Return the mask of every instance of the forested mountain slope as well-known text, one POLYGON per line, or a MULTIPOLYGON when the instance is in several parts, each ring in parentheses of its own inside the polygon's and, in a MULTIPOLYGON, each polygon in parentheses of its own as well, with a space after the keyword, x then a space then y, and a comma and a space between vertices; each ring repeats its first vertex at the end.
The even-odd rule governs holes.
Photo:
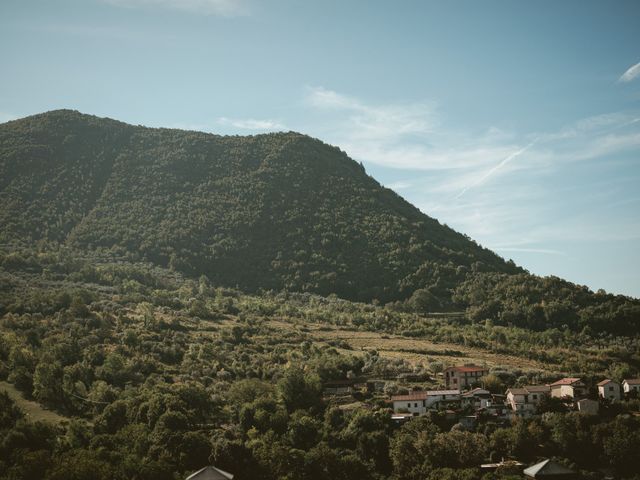
POLYGON ((421 212, 367 175, 363 167, 337 148, 294 132, 241 137, 141 127, 61 109, 0 125, 0 242, 7 244, 60 243, 82 251, 115 254, 132 259, 144 259, 193 275, 204 274, 217 284, 252 290, 261 288, 334 293, 348 299, 389 301, 407 298, 417 289, 426 287, 439 307, 451 306, 451 291, 472 272, 482 271, 512 274, 523 270, 421 212))

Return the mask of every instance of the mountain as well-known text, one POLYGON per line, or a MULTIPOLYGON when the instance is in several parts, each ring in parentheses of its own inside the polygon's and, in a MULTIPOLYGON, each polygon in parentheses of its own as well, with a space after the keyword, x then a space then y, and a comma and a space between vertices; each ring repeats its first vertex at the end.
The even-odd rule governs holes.
POLYGON ((521 269, 425 214, 367 175, 363 167, 337 148, 294 132, 246 136, 224 136, 179 130, 147 128, 61 109, 0 125, 0 243, 9 244, 57 243, 94 254, 120 255, 130 259, 143 259, 193 275, 205 275, 215 283, 249 290, 285 289, 338 295, 347 299, 391 301, 409 297, 416 289, 424 289, 435 304, 447 309, 452 291, 471 272, 522 273, 521 269))

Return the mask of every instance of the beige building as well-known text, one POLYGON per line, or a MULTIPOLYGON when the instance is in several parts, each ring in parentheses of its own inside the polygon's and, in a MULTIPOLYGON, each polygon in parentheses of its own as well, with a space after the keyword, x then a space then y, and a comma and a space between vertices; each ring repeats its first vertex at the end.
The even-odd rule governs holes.
POLYGON ((546 385, 533 385, 520 388, 512 388, 507 390, 506 395, 506 402, 511 408, 513 412, 516 416, 525 417, 529 416, 535 413, 538 405, 544 397, 550 395, 550 387, 546 385))
POLYGON ((550 385, 551 391, 551 397, 558 398, 563 398, 567 397, 574 398, 578 398, 586 395, 587 391, 586 386, 580 378, 567 377, 559 380, 550 385))
POLYGON ((461 389, 470 388, 477 384, 481 384, 481 379, 489 373, 488 368, 470 364, 467 365, 450 367, 444 370, 445 388, 454 388, 461 389))
POLYGON ((621 388, 620 384, 614 381, 609 379, 605 379, 597 384, 599 397, 605 399, 613 401, 620 400, 621 396, 621 388))

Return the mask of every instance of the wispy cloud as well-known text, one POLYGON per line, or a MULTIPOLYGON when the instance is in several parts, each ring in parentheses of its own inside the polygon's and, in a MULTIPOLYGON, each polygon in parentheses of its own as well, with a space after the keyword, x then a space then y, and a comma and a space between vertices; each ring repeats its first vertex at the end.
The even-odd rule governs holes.
POLYGON ((512 153, 499 162, 499 163, 492 167, 481 175, 475 180, 471 183, 463 188, 455 197, 456 199, 459 198, 467 192, 471 188, 477 187, 487 181, 489 178, 515 158, 521 155, 531 148, 535 143, 535 139, 534 141, 512 153))
POLYGON ((640 62, 630 67, 620 76, 619 81, 625 83, 630 82, 640 76, 640 62))
POLYGON ((231 17, 247 15, 250 11, 246 1, 242 0, 102 0, 105 2, 115 6, 127 8, 158 8, 178 10, 190 13, 208 15, 231 17))
POLYGON ((266 131, 279 131, 286 130, 286 127, 281 123, 277 121, 268 119, 235 119, 224 117, 220 117, 217 121, 218 124, 232 127, 243 130, 266 131))
POLYGON ((368 105, 353 97, 320 87, 308 89, 307 101, 308 105, 319 109, 344 111, 348 114, 348 121, 351 126, 350 135, 363 140, 382 139, 388 142, 403 136, 412 135, 422 136, 433 131, 434 125, 434 106, 424 103, 406 104, 368 105))

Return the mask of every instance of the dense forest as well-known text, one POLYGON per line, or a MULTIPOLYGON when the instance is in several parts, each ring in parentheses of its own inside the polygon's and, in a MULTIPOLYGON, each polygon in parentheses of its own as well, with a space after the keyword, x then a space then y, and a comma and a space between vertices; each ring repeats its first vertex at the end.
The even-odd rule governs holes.
POLYGON ((195 276, 203 274, 218 283, 247 290, 270 288, 338 295, 347 299, 388 301, 406 298, 429 281, 435 295, 448 306, 451 287, 470 271, 519 272, 519 268, 424 214, 367 175, 362 166, 336 148, 298 133, 284 133, 242 137, 226 137, 194 132, 136 127, 71 111, 56 111, 0 125, 0 242, 55 242, 90 251, 107 251, 134 259, 144 259, 195 276))

